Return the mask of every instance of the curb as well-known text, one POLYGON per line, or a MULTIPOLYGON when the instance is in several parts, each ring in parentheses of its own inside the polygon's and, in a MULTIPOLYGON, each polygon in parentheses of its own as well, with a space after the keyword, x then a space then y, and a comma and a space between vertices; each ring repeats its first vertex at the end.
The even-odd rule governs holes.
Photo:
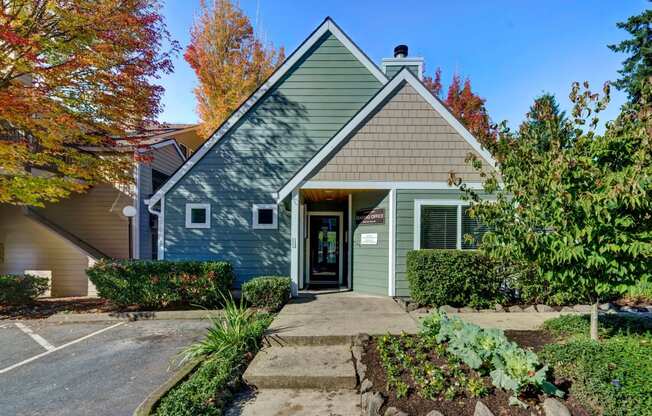
POLYGON ((90 313, 55 314, 43 319, 33 319, 29 320, 19 319, 5 320, 1 322, 11 323, 30 321, 52 323, 83 323, 106 322, 133 321, 166 320, 204 320, 222 313, 222 310, 197 310, 175 311, 148 311, 126 312, 90 313))
POLYGON ((187 363, 174 373, 168 380, 147 396, 147 398, 142 402, 139 405, 133 413, 133 416, 146 416, 150 415, 160 401, 168 392, 179 384, 188 377, 203 360, 201 359, 196 359, 187 363))

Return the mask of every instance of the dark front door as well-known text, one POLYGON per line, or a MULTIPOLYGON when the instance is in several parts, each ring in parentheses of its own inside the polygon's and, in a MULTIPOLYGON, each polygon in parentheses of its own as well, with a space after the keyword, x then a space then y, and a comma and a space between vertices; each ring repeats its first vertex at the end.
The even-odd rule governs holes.
POLYGON ((327 215, 314 215, 310 217, 309 241, 310 253, 310 284, 339 284, 340 256, 340 217, 327 215))

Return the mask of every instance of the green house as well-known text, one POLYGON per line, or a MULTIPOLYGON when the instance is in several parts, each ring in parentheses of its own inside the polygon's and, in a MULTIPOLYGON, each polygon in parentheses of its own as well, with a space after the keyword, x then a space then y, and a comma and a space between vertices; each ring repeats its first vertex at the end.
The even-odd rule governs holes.
POLYGON ((464 243, 462 236, 478 226, 469 218, 457 187, 450 185, 452 177, 460 178, 469 186, 481 189, 480 176, 465 160, 472 152, 491 170, 495 163, 487 151, 422 83, 423 58, 409 57, 405 45, 398 46, 393 57, 383 60, 379 69, 330 18, 319 25, 264 84, 231 115, 148 202, 150 212, 158 216, 158 257, 166 259, 222 259, 233 263, 238 285, 257 275, 291 275, 294 292, 308 288, 339 287, 370 294, 404 296, 409 294, 405 271, 406 251, 421 248, 474 248, 464 243))

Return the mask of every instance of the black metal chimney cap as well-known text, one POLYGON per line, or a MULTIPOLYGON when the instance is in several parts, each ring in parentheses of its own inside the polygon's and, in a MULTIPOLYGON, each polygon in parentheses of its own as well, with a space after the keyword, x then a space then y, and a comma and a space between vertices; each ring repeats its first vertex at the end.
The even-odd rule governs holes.
POLYGON ((407 57, 408 55, 408 46, 403 44, 399 45, 397 45, 394 49, 394 56, 395 58, 400 57, 407 57))

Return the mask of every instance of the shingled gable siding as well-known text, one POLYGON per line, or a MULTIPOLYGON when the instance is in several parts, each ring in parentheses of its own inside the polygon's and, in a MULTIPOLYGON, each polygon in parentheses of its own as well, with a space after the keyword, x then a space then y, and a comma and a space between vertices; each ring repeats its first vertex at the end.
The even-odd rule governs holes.
MULTIPOLYGON (((424 181, 447 182, 451 170, 467 181, 480 181, 480 176, 465 160, 468 154, 474 151, 467 141, 457 133, 441 115, 435 110, 409 85, 405 84, 388 100, 310 180, 317 181, 375 180, 382 181, 424 181)), ((491 166, 485 162, 484 166, 491 166)))
POLYGON ((381 84, 335 37, 327 33, 313 48, 243 119, 165 195, 165 258, 170 259, 225 259, 234 263, 238 284, 257 274, 289 274, 290 232, 290 218, 288 207, 282 204, 279 208, 278 230, 255 230, 251 228, 252 204, 274 203, 271 196, 380 89, 381 84), (185 206, 186 202, 211 202, 211 229, 185 229, 185 206))

